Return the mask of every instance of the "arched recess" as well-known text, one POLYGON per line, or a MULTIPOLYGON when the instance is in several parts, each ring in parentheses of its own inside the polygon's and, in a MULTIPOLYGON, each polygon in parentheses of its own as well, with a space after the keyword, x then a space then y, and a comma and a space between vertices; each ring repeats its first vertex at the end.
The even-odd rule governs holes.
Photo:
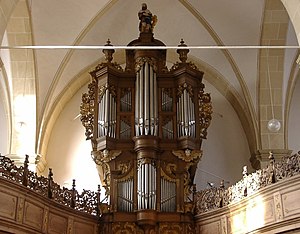
MULTIPOLYGON (((40 111, 39 111, 37 123, 37 135, 36 152, 41 155, 43 155, 44 151, 40 149, 40 142, 42 142, 45 135, 49 134, 43 131, 48 128, 44 125, 48 122, 48 116, 52 114, 52 110, 55 108, 56 102, 54 103, 50 102, 54 99, 53 94, 61 76, 64 70, 71 58, 74 53, 74 50, 69 50, 64 57, 54 77, 50 87, 47 92, 44 102, 40 111)), ((114 6, 119 0, 109 0, 105 6, 101 9, 99 11, 94 17, 82 31, 74 41, 73 45, 79 45, 83 39, 96 22, 108 12, 110 8, 114 6)), ((55 97, 55 100, 61 99, 59 97, 55 97)))
POLYGON ((0 147, 0 152, 3 156, 4 155, 10 154, 11 140, 11 104, 8 80, 4 65, 0 57, 0 140, 1 138, 0 147))
POLYGON ((254 169, 258 169, 260 165, 256 157, 258 141, 257 143, 257 129, 254 125, 254 122, 248 110, 245 106, 247 104, 243 103, 243 99, 238 93, 223 76, 214 69, 202 61, 199 61, 199 59, 193 58, 193 59, 200 70, 201 70, 205 73, 204 79, 216 88, 224 97, 231 105, 235 111, 240 121, 245 133, 248 143, 250 154, 251 155, 250 160, 251 164, 254 169))
POLYGON ((285 126, 287 126, 285 129, 286 146, 285 147, 290 149, 296 151, 300 149, 300 144, 298 140, 297 133, 298 133, 300 128, 299 127, 298 121, 300 114, 300 106, 299 102, 300 98, 299 94, 300 92, 300 80, 299 63, 298 65, 296 61, 299 56, 299 52, 294 59, 293 65, 290 74, 287 89, 284 114, 285 112, 284 122, 285 126))
MULTIPOLYGON (((283 102, 285 93, 284 86, 285 52, 285 50, 275 49, 261 49, 259 55, 258 94, 259 126, 261 146, 257 156, 264 167, 269 161, 269 152, 272 151, 275 158, 278 159, 284 155, 289 153, 289 151, 286 147, 286 136, 285 134, 287 126, 284 119, 285 115, 284 111, 285 107, 283 102), (277 132, 271 132, 267 127, 269 119, 270 120, 274 118, 277 119, 281 122, 281 129, 277 132)), ((287 41, 289 17, 281 1, 279 0, 266 0, 261 32, 260 44, 269 46, 278 45, 285 45, 287 41)))
MULTIPOLYGON (((9 85, 11 108, 11 138, 10 157, 17 163, 24 163, 25 154, 30 155, 29 160, 31 165, 34 165, 35 157, 35 146, 36 112, 36 85, 34 59, 34 54, 32 50, 26 49, 22 50, 12 50, 6 51, 5 61, 3 60, 7 71, 11 71, 7 76, 9 85)), ((6 36, 6 44, 9 46, 33 44, 32 37, 30 10, 30 6, 28 5, 26 0, 20 0, 18 1, 12 1, 13 5, 12 5, 10 17, 7 19, 6 36)), ((3 1, 6 3, 10 1, 3 1)))
MULTIPOLYGON (((11 88, 9 84, 7 73, 3 60, 5 56, 1 50, 0 55, 0 110, 1 114, 0 121, 0 132, 1 130, 0 137, 1 141, 0 146, 0 153, 9 155, 11 153, 12 129, 12 112, 11 91, 10 93, 11 88)), ((8 22, 19 0, 12 0, 10 1, 0 1, 0 44, 3 44, 4 37, 8 22)))
MULTIPOLYGON (((82 69, 80 73, 71 80, 65 87, 55 100, 55 101, 47 115, 44 119, 41 125, 37 146, 38 157, 37 158, 37 169, 38 173, 43 173, 45 169, 47 162, 47 149, 50 137, 51 137, 52 130, 55 123, 60 114, 66 105, 78 91, 80 89, 90 81, 89 71, 99 63, 104 62, 103 58, 99 59, 99 60, 87 67, 82 69)), ((78 105, 78 115, 80 110, 78 105)), ((124 58, 123 61, 124 63, 124 58)))
POLYGON ((19 0, 11 0, 7 1, 0 1, 0 12, 3 14, 0 14, 0 43, 2 43, 4 32, 5 32, 8 21, 12 13, 15 8, 15 7, 19 0))
MULTIPOLYGON (((240 85, 244 97, 240 97, 236 100, 244 99, 245 102, 242 109, 242 112, 247 112, 247 118, 251 127, 255 130, 250 133, 255 134, 254 138, 248 139, 250 144, 256 144, 254 148, 257 149, 260 147, 260 143, 257 139, 259 138, 258 130, 257 117, 253 103, 247 86, 242 74, 233 57, 229 50, 225 49, 222 51, 227 60, 231 67, 240 85), (250 139, 255 139, 254 141, 250 139)), ((219 36, 214 30, 206 19, 186 0, 178 0, 203 26, 205 28, 217 45, 224 46, 223 42, 219 36)), ((256 150, 252 150, 251 153, 251 159, 252 165, 255 169, 259 167, 258 162, 255 155, 256 150)), ((229 91, 227 95, 231 96, 229 91)), ((229 85, 225 85, 225 87, 229 87, 229 85)), ((234 93, 236 92, 231 92, 234 93)), ((237 105, 232 105, 235 106, 237 105)))
POLYGON ((300 2, 298 1, 285 0, 281 0, 281 1, 284 6, 286 10, 289 15, 289 17, 292 23, 297 36, 298 42, 299 45, 300 43, 300 7, 300 2))

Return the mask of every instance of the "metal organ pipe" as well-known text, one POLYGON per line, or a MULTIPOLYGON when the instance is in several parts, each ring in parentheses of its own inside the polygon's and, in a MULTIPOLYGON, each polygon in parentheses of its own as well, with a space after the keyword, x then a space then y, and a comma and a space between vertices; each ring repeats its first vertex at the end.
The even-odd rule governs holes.
POLYGON ((143 102, 144 98, 143 92, 144 90, 144 83, 143 70, 143 66, 140 71, 140 86, 138 98, 140 98, 140 102, 139 115, 140 133, 139 135, 144 135, 144 105, 143 107, 144 101, 143 102))
POLYGON ((156 73, 153 73, 154 83, 154 98, 153 96, 154 104, 153 102, 154 106, 154 133, 153 135, 157 136, 158 134, 158 120, 157 122, 158 116, 158 108, 157 91, 157 82, 156 73))
POLYGON ((103 88, 105 89, 99 102, 98 126, 98 137, 100 137, 107 136, 115 138, 116 136, 116 108, 117 106, 115 98, 111 92, 110 91, 108 87, 103 88))
POLYGON ((153 69, 150 65, 150 95, 149 94, 150 98, 150 121, 149 125, 150 129, 150 135, 154 135, 154 127, 155 123, 154 114, 155 102, 156 98, 154 94, 154 90, 156 90, 156 87, 154 85, 154 80, 155 78, 152 79, 153 75, 153 69))
POLYGON ((149 100, 149 66, 147 62, 146 61, 144 68, 145 66, 144 75, 145 80, 144 91, 144 108, 145 110, 144 115, 145 131, 145 135, 149 135, 149 114, 150 110, 149 110, 150 105, 149 100))
POLYGON ((158 135, 157 117, 158 119, 158 110, 157 103, 158 105, 157 94, 157 87, 156 74, 154 71, 152 66, 147 62, 145 62, 136 75, 136 99, 135 97, 136 103, 135 113, 136 123, 136 136, 145 135, 158 135))
POLYGON ((177 109, 177 121, 178 133, 178 137, 187 136, 195 137, 195 106, 193 101, 192 98, 187 90, 188 89, 184 89, 181 95, 178 99, 178 101, 176 105, 177 109))

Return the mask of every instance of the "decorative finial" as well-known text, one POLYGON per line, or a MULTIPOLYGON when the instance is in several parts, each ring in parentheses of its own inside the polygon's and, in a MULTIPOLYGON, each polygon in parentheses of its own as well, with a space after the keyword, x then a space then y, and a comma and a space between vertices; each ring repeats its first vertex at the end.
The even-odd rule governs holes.
POLYGON ((268 157, 270 161, 275 161, 274 155, 273 154, 271 150, 269 153, 269 157, 268 157))
MULTIPOLYGON (((105 54, 105 58, 107 62, 107 63, 111 63, 112 59, 113 61, 113 56, 112 56, 115 51, 114 49, 104 49, 101 51, 105 54)), ((108 43, 104 45, 106 46, 113 46, 110 41, 110 39, 108 39, 107 42, 108 43)))
POLYGON ((242 173, 244 177, 248 175, 248 173, 247 166, 243 166, 243 172, 242 173))
MULTIPOLYGON (((179 58, 182 63, 186 63, 187 59, 187 54, 189 53, 189 49, 177 49, 177 51, 175 51, 179 54, 179 58)), ((181 39, 180 44, 179 43, 178 47, 187 47, 187 46, 184 41, 185 40, 181 39)))
POLYGON ((152 14, 147 8, 147 4, 146 3, 142 3, 142 9, 138 12, 138 16, 140 20, 139 27, 139 31, 142 33, 152 33, 153 31, 153 29, 156 24, 157 20, 157 16, 152 14))
POLYGON ((224 189, 225 187, 225 186, 223 178, 220 182, 220 188, 224 189))

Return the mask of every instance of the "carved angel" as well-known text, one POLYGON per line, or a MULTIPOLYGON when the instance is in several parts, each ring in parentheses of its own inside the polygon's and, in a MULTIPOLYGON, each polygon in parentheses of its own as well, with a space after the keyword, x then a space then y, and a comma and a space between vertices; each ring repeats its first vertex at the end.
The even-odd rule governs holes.
POLYGON ((190 162, 196 159, 200 159, 202 156, 202 150, 194 150, 186 149, 185 151, 181 150, 172 151, 172 153, 180 159, 181 159, 186 162, 190 162))

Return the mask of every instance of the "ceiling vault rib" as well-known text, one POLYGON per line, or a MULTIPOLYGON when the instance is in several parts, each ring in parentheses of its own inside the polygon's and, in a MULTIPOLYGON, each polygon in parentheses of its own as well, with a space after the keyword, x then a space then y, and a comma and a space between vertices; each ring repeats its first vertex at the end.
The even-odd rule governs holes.
MULTIPOLYGON (((37 153, 43 152, 47 152, 44 150, 40 148, 43 147, 43 143, 45 131, 46 121, 46 119, 51 119, 46 117, 47 113, 47 109, 49 109, 50 108, 48 104, 50 99, 52 96, 54 92, 56 86, 66 65, 71 58, 71 57, 75 50, 71 50, 66 53, 66 54, 61 63, 55 75, 48 92, 47 93, 45 100, 42 107, 39 122, 38 125, 39 135, 37 139, 38 142, 37 147, 37 153)), ((119 0, 110 0, 96 15, 81 32, 77 38, 75 39, 73 47, 74 46, 78 46, 81 41, 91 28, 91 26, 95 24, 98 20, 100 18, 119 0)))
MULTIPOLYGON (((258 131, 258 127, 257 116, 255 112, 254 106, 248 89, 242 75, 231 54, 227 49, 221 51, 225 56, 230 64, 234 72, 241 87, 241 89, 244 95, 245 104, 245 112, 249 112, 244 114, 247 116, 251 115, 247 120, 254 134, 251 134, 245 131, 249 144, 249 148, 252 156, 258 148, 258 143, 257 141, 259 132, 258 131), (255 142, 255 146, 251 146, 251 142, 255 142), (256 136, 255 139, 251 139, 252 135, 256 136)), ((184 0, 178 0, 181 4, 187 8, 187 10, 191 12, 191 14, 195 16, 199 21, 206 29, 218 46, 224 46, 224 44, 220 38, 210 25, 204 18, 188 1, 184 0)), ((236 114, 239 115, 239 113, 236 114)))

